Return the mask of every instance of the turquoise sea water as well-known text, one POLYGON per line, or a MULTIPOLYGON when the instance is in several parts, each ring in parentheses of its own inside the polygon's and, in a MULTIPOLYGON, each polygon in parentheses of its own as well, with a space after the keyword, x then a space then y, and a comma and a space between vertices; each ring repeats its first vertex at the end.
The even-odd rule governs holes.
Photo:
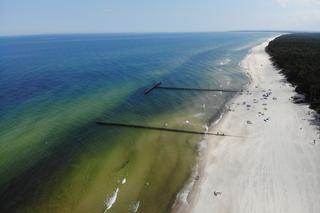
POLYGON ((231 94, 204 92, 155 90, 145 97, 143 91, 155 82, 162 81, 163 85, 185 87, 239 89, 248 82, 246 77, 238 64, 251 47, 271 36, 271 33, 183 33, 179 34, 99 34, 77 35, 52 35, 9 37, 0 37, 0 212, 131 212, 169 212, 178 192, 188 179, 197 154, 197 145, 201 137, 186 134, 101 126, 95 124, 96 119, 118 122, 204 131, 207 125, 215 119, 231 94))

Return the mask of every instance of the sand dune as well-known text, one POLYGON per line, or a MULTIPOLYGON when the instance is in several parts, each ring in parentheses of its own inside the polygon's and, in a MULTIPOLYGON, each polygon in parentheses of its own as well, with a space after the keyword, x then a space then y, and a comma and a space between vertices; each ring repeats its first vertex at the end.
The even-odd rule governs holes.
POLYGON ((295 95, 294 89, 272 65, 268 55, 264 51, 268 41, 252 49, 251 53, 242 61, 242 65, 250 75, 252 79, 247 91, 232 100, 230 104, 230 109, 218 124, 209 131, 244 136, 244 138, 224 137, 208 137, 207 146, 201 154, 199 177, 192 192, 188 198, 188 204, 179 207, 178 212, 217 213, 258 213, 262 212, 271 213, 281 212, 286 213, 305 213, 309 212, 320 213, 320 142, 317 127, 313 123, 313 112, 305 105, 298 105, 289 100, 291 96, 295 95))

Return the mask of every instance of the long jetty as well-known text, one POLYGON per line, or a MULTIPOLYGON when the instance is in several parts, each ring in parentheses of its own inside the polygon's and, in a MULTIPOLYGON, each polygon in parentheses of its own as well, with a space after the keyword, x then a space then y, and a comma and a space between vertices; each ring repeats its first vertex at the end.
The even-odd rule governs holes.
POLYGON ((155 84, 150 88, 146 90, 145 90, 144 94, 146 95, 150 93, 152 90, 156 89, 173 90, 193 91, 210 92, 232 92, 230 93, 242 92, 237 90, 219 89, 201 88, 193 88, 181 87, 177 87, 161 86, 162 82, 159 82, 155 84))
POLYGON ((241 91, 233 90, 221 89, 217 89, 201 88, 192 88, 178 87, 174 87, 162 86, 158 86, 154 89, 158 89, 175 90, 185 90, 189 91, 187 90, 198 91, 202 91, 206 92, 204 91, 219 92, 239 92, 241 91))
POLYGON ((152 91, 154 89, 160 86, 161 84, 161 82, 159 82, 155 84, 150 88, 146 90, 145 90, 144 94, 146 95, 152 91))
POLYGON ((185 130, 172 128, 156 127, 142 125, 128 124, 119 123, 109 122, 97 120, 96 123, 97 125, 106 126, 110 126, 125 127, 130 128, 145 129, 152 130, 165 131, 174 132, 191 134, 204 135, 224 136, 238 137, 242 137, 241 136, 237 136, 229 135, 222 133, 200 132, 202 131, 185 130))

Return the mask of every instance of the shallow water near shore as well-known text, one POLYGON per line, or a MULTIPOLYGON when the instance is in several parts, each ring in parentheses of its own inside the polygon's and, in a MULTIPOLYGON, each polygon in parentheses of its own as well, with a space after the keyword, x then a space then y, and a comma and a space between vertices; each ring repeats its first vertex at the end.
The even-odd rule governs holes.
POLYGON ((190 33, 186 34, 134 34, 60 35, 5 37, 0 38, 0 211, 9 212, 168 212, 175 200, 176 195, 188 179, 197 154, 197 145, 202 137, 195 135, 159 131, 100 126, 95 125, 95 119, 133 124, 203 131, 218 116, 226 101, 232 97, 231 93, 183 91, 155 90, 145 97, 143 90, 159 80, 168 86, 206 88, 241 89, 248 79, 238 64, 251 47, 269 37, 271 33, 190 33))

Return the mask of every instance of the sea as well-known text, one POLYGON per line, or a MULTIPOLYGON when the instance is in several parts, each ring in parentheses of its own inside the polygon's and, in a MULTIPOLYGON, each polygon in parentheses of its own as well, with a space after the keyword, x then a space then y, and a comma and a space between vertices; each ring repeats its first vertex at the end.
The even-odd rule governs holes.
POLYGON ((219 32, 213 33, 85 34, 10 36, 0 37, 0 212, 138 212, 155 213, 170 212, 179 192, 190 179, 193 169, 196 165, 200 141, 204 140, 204 135, 118 126, 104 126, 95 124, 97 120, 116 123, 203 132, 219 117, 226 104, 235 94, 231 92, 184 90, 155 89, 145 96, 144 91, 159 81, 166 87, 235 90, 241 90, 248 82, 248 78, 240 65, 241 60, 246 56, 252 47, 271 37, 275 33, 261 32, 219 32))

